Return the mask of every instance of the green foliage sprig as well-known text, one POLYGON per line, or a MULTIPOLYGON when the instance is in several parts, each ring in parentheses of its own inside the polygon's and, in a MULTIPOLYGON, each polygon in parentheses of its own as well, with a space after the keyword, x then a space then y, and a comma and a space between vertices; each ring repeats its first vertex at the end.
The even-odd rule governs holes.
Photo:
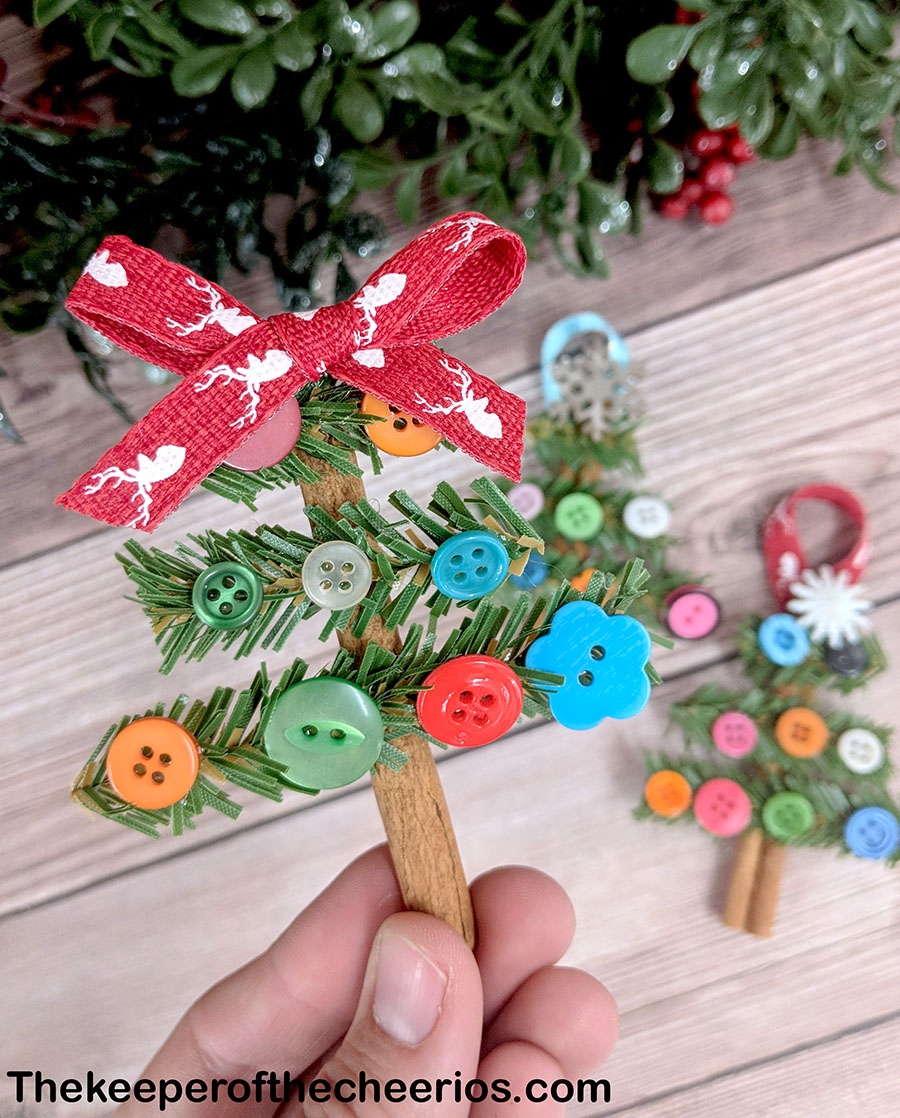
POLYGON ((802 131, 844 142, 838 173, 858 167, 880 186, 889 149, 882 126, 896 123, 900 98, 900 63, 890 54, 897 5, 858 0, 804 6, 791 0, 691 0, 683 6, 703 16, 697 24, 666 24, 674 9, 662 0, 532 3, 425 5, 402 0, 297 4, 279 0, 33 0, 33 20, 44 32, 47 77, 28 101, 0 103, 0 208, 6 220, 0 264, 0 321, 10 330, 27 331, 58 320, 92 386, 125 414, 110 389, 102 361, 88 351, 60 306, 101 237, 114 231, 155 246, 217 282, 228 267, 246 271, 264 258, 287 309, 302 310, 325 298, 345 299, 358 285, 352 270, 386 243, 384 225, 357 205, 358 192, 392 187, 401 219, 416 222, 423 191, 462 201, 517 230, 531 250, 544 243, 577 275, 606 275, 607 237, 639 225, 645 187, 658 194, 677 190, 683 169, 680 147, 695 110, 691 76, 697 74, 700 114, 713 128, 734 120, 767 158, 791 154, 802 131))

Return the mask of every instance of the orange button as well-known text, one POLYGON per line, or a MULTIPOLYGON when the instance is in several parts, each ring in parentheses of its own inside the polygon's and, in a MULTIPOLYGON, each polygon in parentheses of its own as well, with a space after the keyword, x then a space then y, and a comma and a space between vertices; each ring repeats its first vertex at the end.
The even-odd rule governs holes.
POLYGON ((803 707, 796 707, 783 712, 776 721, 774 730, 776 741, 783 751, 793 757, 803 758, 816 756, 824 750, 829 737, 829 730, 823 718, 816 711, 803 707))
POLYGON ((421 455, 433 449, 442 440, 442 435, 427 425, 423 421, 372 395, 366 393, 361 404, 361 413, 381 417, 386 421, 369 423, 365 428, 367 435, 378 448, 391 455, 407 457, 421 455))
POLYGON ((691 786, 684 776, 673 770, 660 770, 650 776, 645 785, 645 796, 647 804, 655 813, 667 817, 674 817, 685 811, 690 806, 692 795, 691 786))
POLYGON ((587 568, 570 580, 572 587, 580 592, 586 591, 591 576, 595 572, 596 568, 587 568))
POLYGON ((199 751, 195 738, 177 722, 163 717, 146 717, 131 723, 116 735, 109 748, 106 759, 106 774, 115 792, 128 803, 140 808, 153 810, 170 806, 187 794, 198 776, 200 764, 199 751))

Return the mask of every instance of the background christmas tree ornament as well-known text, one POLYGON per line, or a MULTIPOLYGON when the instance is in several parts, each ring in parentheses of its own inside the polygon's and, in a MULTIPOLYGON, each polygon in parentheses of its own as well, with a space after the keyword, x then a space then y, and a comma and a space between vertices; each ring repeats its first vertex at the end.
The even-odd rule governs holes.
POLYGON ((664 752, 646 755, 648 777, 637 818, 683 819, 692 800, 697 823, 719 837, 740 836, 722 917, 724 924, 760 936, 771 935, 785 853, 788 845, 829 846, 867 859, 900 860, 900 807, 888 786, 888 747, 893 730, 850 710, 821 709, 816 694, 824 688, 844 694, 864 687, 886 664, 876 637, 857 623, 861 605, 852 585, 862 573, 869 548, 863 507, 857 498, 836 486, 809 485, 782 501, 766 521, 763 536, 766 565, 777 601, 798 613, 776 612, 765 618, 749 616, 740 628, 738 650, 751 686, 741 693, 710 682, 672 707, 672 721, 682 728, 688 749, 680 758, 664 752), (835 566, 840 574, 807 571, 794 516, 799 500, 828 501, 850 515, 858 535, 849 553, 835 566))

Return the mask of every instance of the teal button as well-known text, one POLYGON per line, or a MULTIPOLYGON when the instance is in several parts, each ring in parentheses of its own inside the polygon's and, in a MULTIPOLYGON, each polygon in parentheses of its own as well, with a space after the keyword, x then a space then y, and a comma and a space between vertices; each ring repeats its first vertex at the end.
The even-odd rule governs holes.
POLYGON ((223 562, 209 567, 197 578, 192 591, 192 605, 195 613, 206 625, 219 630, 235 630, 248 624, 259 614, 263 601, 262 583, 251 568, 235 562, 223 562))
POLYGON ((314 791, 342 787, 353 782, 372 768, 381 750, 383 739, 383 723, 379 710, 369 695, 350 681, 327 677, 304 680, 289 688, 276 701, 263 733, 263 749, 273 759, 289 767, 283 779, 297 789, 314 791))
POLYGON ((593 539, 599 532, 604 522, 603 508, 591 494, 575 492, 563 497, 557 505, 554 514, 554 523, 558 531, 566 538, 573 541, 593 539))

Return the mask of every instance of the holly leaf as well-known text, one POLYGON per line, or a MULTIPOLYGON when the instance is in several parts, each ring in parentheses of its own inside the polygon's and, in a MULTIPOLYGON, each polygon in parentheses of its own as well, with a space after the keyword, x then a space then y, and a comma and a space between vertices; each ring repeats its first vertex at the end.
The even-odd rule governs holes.
POLYGON ((657 194, 671 194, 678 190, 682 184, 684 171, 684 164, 681 153, 671 145, 663 141, 655 139, 649 141, 647 159, 647 177, 649 186, 657 194))
POLYGON ((333 79, 331 70, 326 66, 321 66, 309 76, 300 96, 300 105, 303 116, 308 124, 313 125, 319 121, 324 108, 325 102, 332 88, 333 79))
POLYGON ((795 150, 799 141, 800 131, 799 117, 794 108, 781 112, 775 121, 768 136, 760 148, 760 153, 766 158, 776 160, 788 158, 795 150))
POLYGON ((255 109, 266 102, 274 86, 276 74, 275 65, 268 53, 267 48, 263 46, 253 50, 243 57, 233 72, 231 80, 231 92, 236 102, 245 110, 255 109))
POLYGON ((317 49, 315 41, 301 31, 296 21, 292 21, 274 35, 270 41, 271 54, 277 64, 287 70, 297 72, 307 69, 313 65, 317 57, 317 49))
POLYGON ((700 24, 682 24, 678 25, 662 25, 652 28, 640 35, 629 44, 626 53, 626 66, 630 75, 637 81, 648 84, 662 84, 668 82, 683 60, 699 31, 700 24))

